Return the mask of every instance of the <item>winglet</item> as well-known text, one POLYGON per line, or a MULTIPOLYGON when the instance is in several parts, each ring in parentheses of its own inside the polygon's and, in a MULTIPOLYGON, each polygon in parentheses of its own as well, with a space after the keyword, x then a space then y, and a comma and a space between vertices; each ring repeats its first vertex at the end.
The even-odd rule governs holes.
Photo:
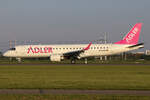
POLYGON ((84 50, 88 50, 90 47, 92 43, 91 41, 85 49, 84 47, 84 50))

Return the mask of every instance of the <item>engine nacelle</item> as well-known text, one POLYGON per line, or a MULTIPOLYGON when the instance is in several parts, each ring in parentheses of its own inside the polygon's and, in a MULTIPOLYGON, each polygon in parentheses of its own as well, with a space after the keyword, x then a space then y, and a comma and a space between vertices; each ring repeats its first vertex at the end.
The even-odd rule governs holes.
POLYGON ((63 56, 59 55, 51 55, 50 58, 51 61, 61 62, 59 61, 63 60, 63 56))

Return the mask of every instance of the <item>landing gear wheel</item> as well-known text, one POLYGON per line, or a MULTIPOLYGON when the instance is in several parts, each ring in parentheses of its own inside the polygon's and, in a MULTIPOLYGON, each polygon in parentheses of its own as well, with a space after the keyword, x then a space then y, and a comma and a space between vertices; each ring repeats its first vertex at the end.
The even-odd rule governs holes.
POLYGON ((75 64, 75 59, 71 59, 71 64, 75 64))
POLYGON ((85 58, 85 62, 83 63, 88 64, 88 62, 87 58, 85 58))

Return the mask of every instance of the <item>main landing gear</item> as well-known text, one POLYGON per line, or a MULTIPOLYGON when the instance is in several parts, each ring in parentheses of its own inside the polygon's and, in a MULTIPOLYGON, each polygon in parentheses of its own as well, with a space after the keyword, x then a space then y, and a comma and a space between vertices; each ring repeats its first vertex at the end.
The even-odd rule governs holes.
POLYGON ((83 59, 85 60, 84 63, 84 64, 88 64, 88 62, 87 58, 83 59))
MULTIPOLYGON (((71 64, 75 64, 76 63, 76 59, 71 59, 71 64)), ((88 61, 86 57, 84 60, 84 64, 88 64, 88 61)))
POLYGON ((75 59, 71 59, 71 64, 75 64, 76 62, 76 60, 75 59))

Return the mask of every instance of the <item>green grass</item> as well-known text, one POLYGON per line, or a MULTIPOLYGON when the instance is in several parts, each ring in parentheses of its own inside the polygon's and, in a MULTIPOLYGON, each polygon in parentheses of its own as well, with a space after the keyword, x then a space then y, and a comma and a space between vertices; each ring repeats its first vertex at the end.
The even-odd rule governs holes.
POLYGON ((50 95, 52 94, 46 95, 12 95, 4 94, 6 95, 0 94, 0 96, 1 100, 150 100, 150 96, 135 96, 127 95, 129 96, 125 95, 50 95))
POLYGON ((34 66, 26 65, 0 65, 0 88, 3 89, 13 89, 11 88, 17 89, 21 88, 22 89, 35 89, 39 88, 44 89, 113 89, 117 90, 115 89, 122 90, 120 89, 129 90, 150 90, 150 65, 142 66, 144 65, 93 65, 95 66, 87 65, 32 65, 34 66))

